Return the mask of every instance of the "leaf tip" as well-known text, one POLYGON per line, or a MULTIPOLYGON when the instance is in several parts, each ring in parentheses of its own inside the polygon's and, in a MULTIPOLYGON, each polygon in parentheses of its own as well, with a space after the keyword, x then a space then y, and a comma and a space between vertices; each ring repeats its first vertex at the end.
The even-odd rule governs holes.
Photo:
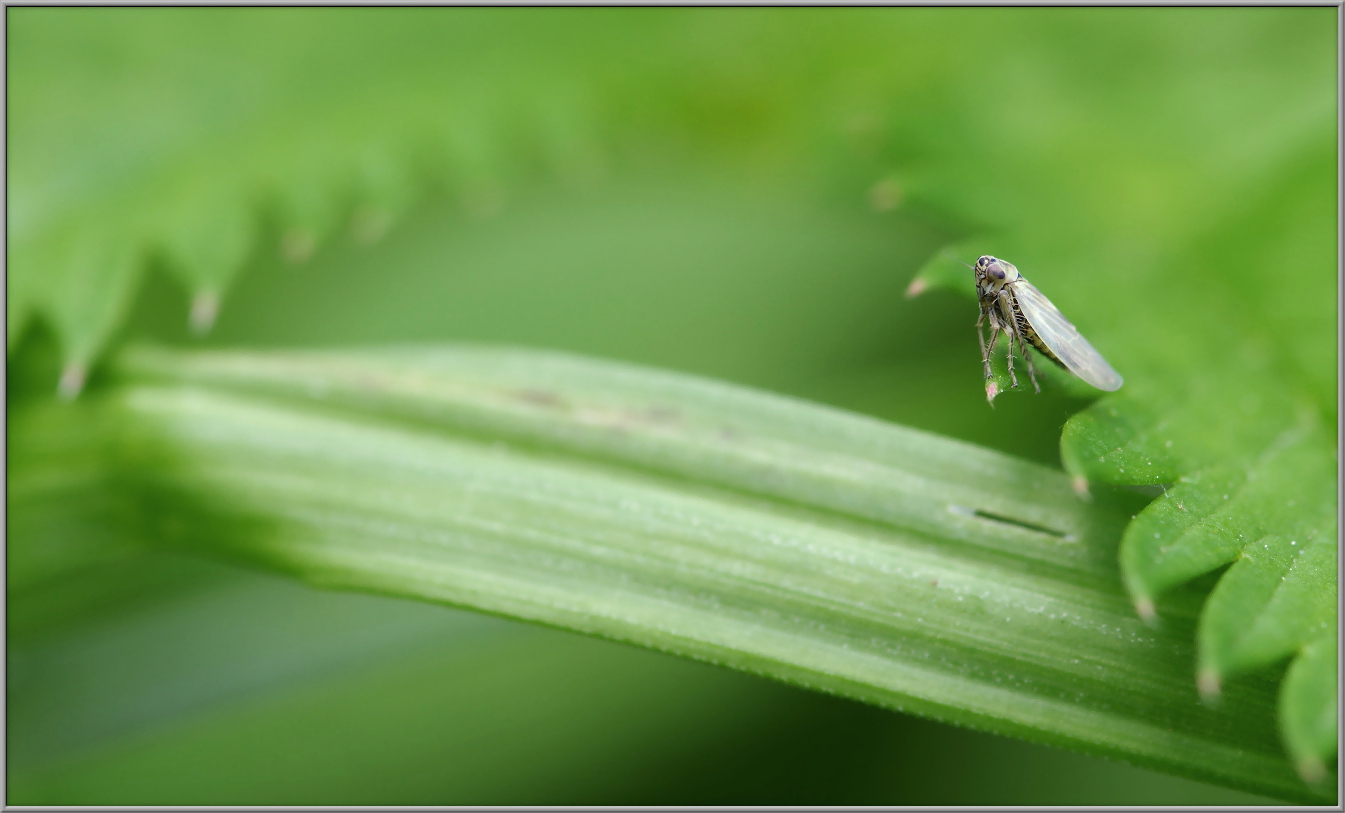
POLYGON ((1296 768, 1304 782, 1311 785, 1319 783, 1326 779, 1327 771, 1324 763, 1316 757, 1303 757, 1296 762, 1296 768))
POLYGON ((68 401, 77 397, 83 389, 87 375, 87 368, 83 363, 73 362, 68 364, 63 369, 58 384, 58 393, 61 398, 68 401))
POLYGON ((281 242, 281 253, 283 258, 292 264, 299 265, 307 262, 315 253, 317 246, 317 237, 308 230, 295 228, 285 232, 281 242))
POLYGON ((917 277, 911 281, 905 292, 905 298, 911 299, 924 293, 929 287, 928 282, 922 278, 917 277))
MULTIPOLYGON (((1078 498, 1085 501, 1091 501, 1092 499, 1087 478, 1082 475, 1075 475, 1071 480, 1071 487, 1078 498)), ((1151 609, 1153 604, 1150 604, 1151 609)))
POLYGON ((1217 704, 1221 695, 1221 680, 1218 672, 1212 669, 1204 669, 1198 674, 1197 684, 1202 700, 1208 705, 1213 706, 1217 704))
POLYGON ((217 317, 220 305, 220 298, 217 293, 210 291, 196 293, 191 303, 189 318, 189 324, 193 332, 197 335, 203 335, 209 332, 217 317))
POLYGON ((877 182, 869 191, 869 201, 874 210, 880 212, 890 211, 902 204, 903 196, 901 187, 894 179, 886 178, 877 182))
POLYGON ((1156 620, 1157 616, 1154 602, 1148 596, 1137 596, 1134 601, 1134 607, 1139 617, 1147 624, 1153 624, 1156 620))
POLYGON ((357 211, 351 218, 350 229, 356 240, 362 244, 371 245, 380 241, 389 232, 393 219, 391 214, 385 210, 373 207, 364 207, 357 211))

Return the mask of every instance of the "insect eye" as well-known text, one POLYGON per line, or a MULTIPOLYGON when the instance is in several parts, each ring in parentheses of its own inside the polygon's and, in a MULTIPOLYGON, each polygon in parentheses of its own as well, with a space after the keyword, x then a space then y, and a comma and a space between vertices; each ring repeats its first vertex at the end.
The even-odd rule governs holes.
POLYGON ((990 256, 986 255, 980 257, 977 262, 978 265, 983 266, 988 266, 994 262, 994 258, 990 256))

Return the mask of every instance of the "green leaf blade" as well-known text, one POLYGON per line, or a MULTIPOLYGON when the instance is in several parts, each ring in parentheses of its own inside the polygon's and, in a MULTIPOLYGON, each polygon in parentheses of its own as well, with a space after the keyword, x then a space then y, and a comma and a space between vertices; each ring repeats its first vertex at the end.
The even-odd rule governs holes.
POLYGON ((359 353, 198 354, 190 366, 177 363, 173 355, 147 349, 127 354, 123 367, 147 378, 168 375, 173 380, 319 404, 331 408, 381 412, 457 431, 563 447, 568 451, 681 476, 709 477, 719 485, 780 499, 800 501, 875 522, 950 534, 965 543, 1034 559, 1042 567, 1064 567, 1114 579, 1114 559, 1079 542, 1099 532, 1118 530, 1125 518, 1119 511, 1093 512, 1059 489, 1060 473, 1008 460, 993 452, 865 418, 814 406, 802 412, 788 399, 765 399, 737 388, 678 375, 615 365, 596 368, 591 362, 562 355, 491 348, 407 349, 359 353))
POLYGON ((1153 630, 1134 617, 1110 557, 1126 508, 1076 500, 1066 475, 950 441, 799 402, 687 378, 548 354, 462 348, 378 353, 129 353, 120 371, 128 450, 163 542, 255 562, 326 586, 381 592, 470 607, 636 643, 928 716, 1293 798, 1303 790, 1275 744, 1271 687, 1256 682, 1231 688, 1220 711, 1203 706, 1190 688, 1191 619, 1153 630))

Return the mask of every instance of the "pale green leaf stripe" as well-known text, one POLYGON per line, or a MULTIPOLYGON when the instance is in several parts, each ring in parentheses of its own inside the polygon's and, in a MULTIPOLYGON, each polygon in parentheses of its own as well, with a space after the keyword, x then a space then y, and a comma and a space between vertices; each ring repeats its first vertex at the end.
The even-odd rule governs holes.
POLYGON ((1065 474, 953 441, 805 403, 686 377, 548 354, 474 347, 377 353, 128 353, 120 371, 123 445, 163 538, 290 571, 316 583, 446 602, 637 643, 928 716, 1106 755, 1282 798, 1311 799, 1278 744, 1273 683, 1251 679, 1229 687, 1219 709, 1206 708, 1195 698, 1192 619, 1171 613, 1161 629, 1137 621, 1115 571, 1115 546, 1126 515, 1075 499, 1065 474))
POLYGON ((165 375, 177 380, 428 422, 468 434, 511 438, 788 499, 858 517, 937 533, 940 537, 1036 560, 1039 564, 1110 580, 1116 569, 1114 551, 1083 543, 1085 538, 1117 528, 1129 518, 1091 508, 1058 487, 1059 472, 1009 459, 978 447, 835 411, 689 377, 546 353, 480 348, 410 349, 316 353, 200 353, 189 360, 145 348, 128 354, 125 364, 140 377, 165 375), (974 515, 976 510, 1056 532, 1049 535, 974 515))

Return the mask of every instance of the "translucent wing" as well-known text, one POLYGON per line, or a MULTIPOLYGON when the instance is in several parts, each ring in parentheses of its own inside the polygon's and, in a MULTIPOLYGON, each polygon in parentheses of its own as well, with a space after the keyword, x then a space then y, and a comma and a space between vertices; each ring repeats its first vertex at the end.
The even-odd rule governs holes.
POLYGON ((1115 391, 1121 387, 1123 379, 1048 299, 1024 279, 1020 278, 1012 287, 1021 311, 1044 344, 1057 356, 1070 371, 1089 384, 1104 391, 1115 391))

